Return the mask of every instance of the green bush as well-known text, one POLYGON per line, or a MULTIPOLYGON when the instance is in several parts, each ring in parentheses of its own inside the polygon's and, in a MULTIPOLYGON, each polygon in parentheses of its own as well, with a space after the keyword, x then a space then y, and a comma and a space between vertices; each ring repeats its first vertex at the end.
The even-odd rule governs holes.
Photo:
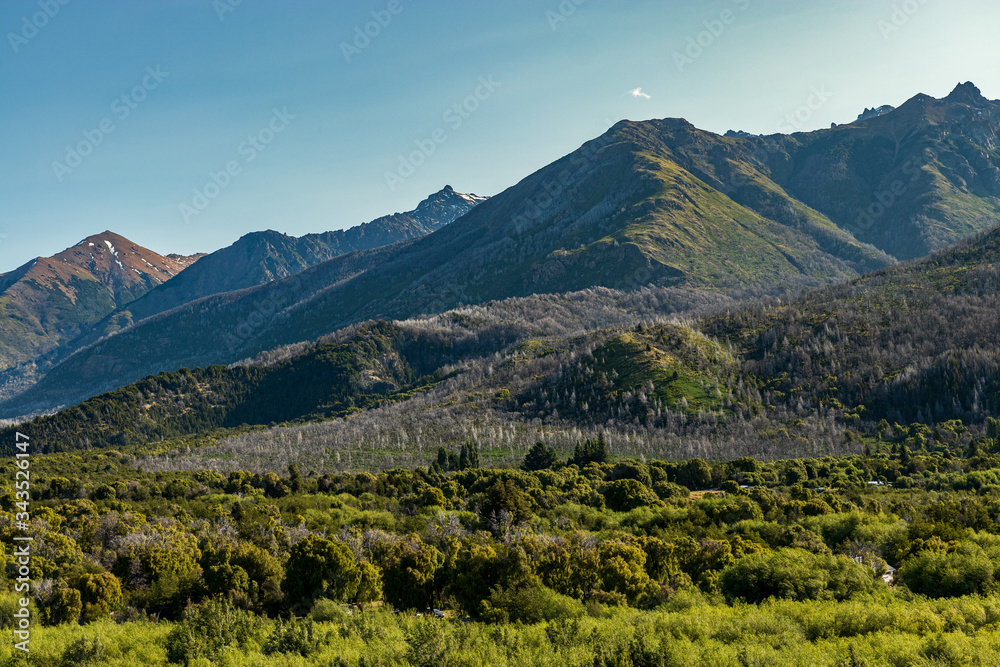
POLYGON ((261 649, 264 654, 270 656, 276 653, 287 654, 296 654, 307 657, 318 651, 325 642, 323 637, 316 631, 315 622, 311 619, 304 621, 293 619, 287 623, 280 623, 267 639, 261 649))
POLYGON ((43 600, 36 590, 36 599, 41 609, 42 622, 46 625, 57 625, 65 623, 75 623, 79 620, 83 607, 80 592, 73 588, 60 587, 54 589, 43 600))
POLYGON ((320 598, 315 604, 310 612, 310 616, 314 621, 324 623, 339 623, 344 621, 350 616, 342 604, 327 598, 320 598))
POLYGON ((757 604, 769 598, 800 600, 846 599, 856 594, 871 590, 873 586, 873 574, 872 569, 841 556, 818 555, 799 549, 785 548, 777 551, 756 553, 745 556, 723 570, 719 582, 721 591, 730 602, 738 600, 757 604))
POLYGON ((495 588, 483 603, 484 610, 483 619, 492 623, 506 623, 519 622, 529 624, 545 621, 554 621, 580 618, 587 612, 581 602, 542 586, 537 587, 525 586, 523 587, 495 588))
POLYGON ((281 587, 294 602, 309 602, 323 596, 340 601, 348 601, 353 599, 357 592, 362 576, 351 551, 341 543, 310 535, 293 545, 286 567, 285 577, 281 587))
POLYGON ((181 620, 168 635, 166 645, 168 658, 173 662, 185 664, 199 658, 215 659, 223 649, 231 646, 244 651, 253 644, 256 632, 262 621, 251 613, 235 608, 228 599, 207 600, 201 605, 191 605, 184 610, 181 620))
POLYGON ((913 592, 931 597, 953 597, 972 594, 986 594, 996 590, 995 566, 987 554, 977 545, 970 543, 964 543, 957 552, 947 553, 936 551, 924 551, 908 560, 900 569, 898 574, 900 581, 913 592))
POLYGON ((605 486, 602 492, 605 498, 608 508, 615 511, 624 512, 643 506, 652 506, 662 504, 654 492, 637 480, 633 479, 621 479, 609 483, 605 486))
POLYGON ((105 652, 104 644, 96 637, 91 640, 85 637, 81 637, 70 644, 63 652, 60 660, 59 667, 86 667, 102 665, 105 652))

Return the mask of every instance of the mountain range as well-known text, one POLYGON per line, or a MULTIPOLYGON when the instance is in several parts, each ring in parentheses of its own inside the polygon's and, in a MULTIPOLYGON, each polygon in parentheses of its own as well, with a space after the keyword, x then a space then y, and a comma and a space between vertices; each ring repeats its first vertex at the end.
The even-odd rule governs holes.
POLYGON ((271 230, 247 234, 229 246, 206 256, 189 270, 114 311, 95 326, 90 333, 75 343, 81 346, 117 331, 135 322, 207 296, 249 288, 285 278, 329 259, 360 250, 376 248, 427 235, 443 227, 466 213, 487 198, 458 192, 446 185, 442 190, 427 197, 412 211, 388 215, 348 229, 295 237, 271 230))
POLYGON ((191 257, 161 256, 109 231, 88 238, 52 258, 39 258, 9 273, 0 275, 0 304, 5 308, 0 315, 0 396, 18 392, 74 351, 149 316, 216 294, 248 288, 284 278, 323 261, 353 251, 387 245, 429 234, 459 217, 487 198, 453 191, 449 185, 425 199, 412 211, 392 214, 349 229, 296 237, 273 231, 255 232, 244 236, 231 245, 208 255, 202 253, 191 257))
MULTIPOLYGON (((81 400, 161 371, 236 362, 278 347, 311 340, 368 319, 404 319, 494 300, 604 288, 617 290, 682 289, 733 296, 775 294, 847 280, 934 252, 997 223, 1000 204, 1000 153, 997 149, 1000 102, 987 100, 968 82, 941 100, 920 94, 887 113, 828 129, 787 135, 725 137, 697 129, 682 118, 618 123, 605 134, 477 206, 433 233, 333 257, 282 277, 279 261, 256 284, 184 302, 198 291, 195 278, 162 286, 109 318, 30 389, 0 404, 2 416, 13 416, 81 400)), ((212 266, 206 256, 172 283, 200 266, 212 266)), ((300 251, 282 248, 283 258, 300 251)))

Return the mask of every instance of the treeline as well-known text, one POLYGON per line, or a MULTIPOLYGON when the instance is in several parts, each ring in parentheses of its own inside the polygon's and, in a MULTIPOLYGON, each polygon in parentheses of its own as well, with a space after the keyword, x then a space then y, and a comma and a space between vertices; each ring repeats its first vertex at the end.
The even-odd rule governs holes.
MULTIPOLYGON (((80 405, 6 429, 0 436, 0 442, 12 443, 15 429, 29 436, 50 452, 95 447, 121 447, 139 445, 185 435, 209 432, 217 429, 309 419, 327 419, 409 396, 405 393, 419 388, 417 375, 397 350, 398 328, 383 322, 360 328, 344 343, 329 342, 319 343, 293 358, 271 365, 210 366, 204 369, 184 369, 148 377, 136 383, 90 399, 80 405)), ((439 379, 430 376, 423 381, 431 384, 439 379)))

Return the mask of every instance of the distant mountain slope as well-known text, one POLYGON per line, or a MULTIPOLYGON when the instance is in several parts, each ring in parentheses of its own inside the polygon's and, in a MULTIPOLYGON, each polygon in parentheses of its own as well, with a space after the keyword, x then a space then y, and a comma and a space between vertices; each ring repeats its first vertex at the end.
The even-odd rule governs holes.
MULTIPOLYGON (((574 294, 536 296, 465 308, 424 319, 401 322, 368 322, 349 327, 316 342, 270 351, 231 367, 216 366, 151 375, 125 387, 92 398, 76 406, 17 427, 53 449, 134 445, 175 436, 244 425, 265 425, 271 422, 321 419, 350 414, 379 405, 406 400, 454 374, 454 366, 513 347, 510 358, 521 360, 545 355, 534 336, 559 339, 571 335, 579 347, 579 333, 584 327, 623 326, 667 312, 685 312, 695 308, 733 303, 727 298, 690 290, 667 288, 630 293, 596 289, 574 294)), ((534 374, 522 366, 518 371, 530 381, 534 374)))
POLYGON ((905 425, 915 421, 927 424, 955 419, 980 425, 987 415, 1000 415, 1000 229, 994 229, 919 261, 892 267, 849 283, 811 292, 806 297, 780 304, 767 303, 748 307, 731 317, 710 318, 705 324, 705 333, 728 341, 745 357, 744 371, 759 377, 767 400, 791 409, 829 412, 874 423, 883 419, 905 425))
POLYGON ((347 229, 294 237, 271 230, 247 234, 231 245, 203 258, 195 270, 155 289, 112 314, 83 342, 89 342, 145 318, 210 295, 252 287, 287 277, 328 259, 359 250, 375 248, 426 235, 462 216, 487 198, 458 192, 446 185, 442 190, 427 197, 412 211, 390 215, 347 229))
POLYGON ((315 338, 354 322, 444 311, 458 305, 539 293, 557 293, 599 286, 630 290, 650 284, 716 290, 756 288, 773 291, 840 280, 888 266, 897 257, 914 257, 990 225, 997 217, 1000 165, 996 142, 1000 103, 983 99, 972 84, 963 84, 942 101, 920 95, 888 114, 815 133, 761 137, 724 137, 699 130, 681 119, 618 123, 601 137, 535 173, 431 235, 390 246, 351 253, 266 285, 207 298, 150 318, 82 350, 51 371, 38 387, 0 406, 0 415, 20 414, 64 401, 74 402, 149 374, 180 367, 228 363, 277 346, 315 338))
MULTIPOLYGON (((361 249, 369 249, 426 235, 450 223, 487 198, 459 192, 448 186, 421 201, 413 211, 392 214, 349 229, 308 235, 298 238, 272 231, 249 233, 230 246, 200 258, 192 273, 185 272, 167 282, 151 282, 151 287, 124 293, 112 302, 105 299, 96 306, 88 301, 81 304, 70 303, 59 317, 75 323, 57 340, 45 340, 44 345, 31 345, 31 336, 24 327, 8 327, 10 334, 6 336, 0 320, 0 339, 21 350, 20 355, 11 355, 6 368, 0 364, 0 397, 15 395, 23 391, 53 366, 76 350, 130 325, 134 322, 207 296, 256 286, 292 275, 325 260, 361 249)), ((90 245, 96 237, 91 237, 70 254, 83 252, 78 249, 98 247, 98 263, 102 262, 100 250, 105 247, 100 240, 90 245)), ((169 255, 168 259, 181 268, 191 263, 191 259, 169 255)), ((4 280, 17 281, 18 271, 0 277, 0 289, 5 287, 4 280)), ((132 256, 131 243, 114 241, 120 246, 129 248, 124 255, 132 256)), ((177 274, 178 269, 163 269, 177 274)), ((0 346, 0 362, 4 354, 0 346)), ((115 280, 112 271, 109 280, 115 280)))
MULTIPOLYGON (((797 199, 825 213, 830 219, 862 241, 867 242, 900 259, 914 259, 950 245, 979 230, 986 229, 1000 221, 1000 101, 988 101, 972 83, 964 83, 942 100, 920 93, 896 109, 873 118, 817 132, 792 135, 787 155, 782 151, 768 153, 768 165, 777 180, 797 199)), ((766 140, 759 139, 758 146, 766 146, 766 140)))
POLYGON ((400 355, 396 341, 400 330, 388 323, 377 323, 360 330, 345 343, 324 343, 293 359, 270 366, 242 366, 231 369, 221 366, 159 374, 28 425, 31 436, 46 435, 45 451, 60 451, 97 446, 121 446, 224 427, 292 420, 305 416, 332 417, 393 399, 393 394, 418 378, 400 355))
MULTIPOLYGON (((794 300, 770 300, 680 322, 621 326, 658 312, 649 302, 685 301, 696 293, 662 288, 629 294, 598 289, 566 296, 531 297, 452 311, 436 317, 400 322, 371 322, 349 327, 326 340, 264 356, 251 365, 179 371, 157 375, 16 428, 50 447, 125 446, 220 428, 353 415, 350 419, 306 426, 311 442, 295 446, 297 455, 330 457, 330 443, 352 437, 379 443, 420 436, 424 445, 453 444, 453 435, 473 423, 483 438, 540 430, 605 429, 652 443, 681 442, 705 457, 722 450, 727 455, 784 456, 858 450, 862 434, 872 441, 888 430, 914 450, 921 446, 921 434, 933 434, 937 442, 957 441, 960 433, 982 434, 985 418, 1000 412, 1000 235, 1000 228, 919 261, 897 265, 845 284, 814 290, 794 300), (590 312, 610 326, 579 333, 571 328, 590 312)), ((271 443, 303 442, 296 429, 254 434, 254 449, 266 459, 271 443)))
POLYGON ((175 276, 192 264, 198 257, 162 256, 109 231, 88 238, 52 257, 40 257, 0 277, 0 370, 28 361, 75 337, 117 308, 127 304, 175 276))

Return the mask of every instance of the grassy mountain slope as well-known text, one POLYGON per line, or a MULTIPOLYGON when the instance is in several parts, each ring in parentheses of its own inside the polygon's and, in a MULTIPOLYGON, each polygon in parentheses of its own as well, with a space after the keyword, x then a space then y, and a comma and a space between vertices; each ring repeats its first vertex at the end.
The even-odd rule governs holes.
POLYGON ((554 414, 574 422, 599 424, 624 411, 637 417, 642 424, 653 423, 664 410, 693 415, 709 411, 719 411, 729 404, 748 405, 753 401, 738 387, 739 362, 729 350, 690 327, 673 324, 662 324, 649 327, 640 325, 631 330, 613 334, 595 348, 542 383, 523 393, 518 400, 526 417, 547 418, 554 414))
POLYGON ((770 138, 744 140, 761 148, 775 177, 797 199, 824 212, 843 229, 900 259, 914 259, 954 243, 970 234, 994 225, 1000 217, 1000 155, 999 146, 1000 102, 985 99, 974 85, 965 82, 941 100, 920 93, 889 114, 819 132, 792 135, 788 151, 768 151, 770 138))

